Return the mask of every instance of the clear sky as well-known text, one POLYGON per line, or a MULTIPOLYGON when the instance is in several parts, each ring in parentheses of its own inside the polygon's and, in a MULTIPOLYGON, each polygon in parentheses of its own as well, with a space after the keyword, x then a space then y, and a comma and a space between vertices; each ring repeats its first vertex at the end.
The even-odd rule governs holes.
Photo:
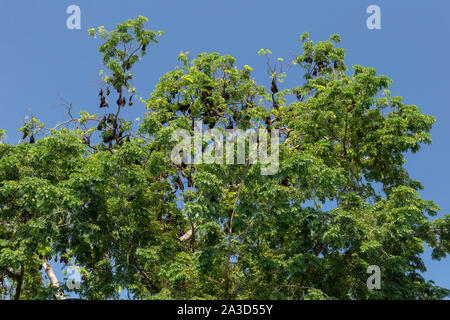
MULTIPOLYGON (((269 48, 276 57, 290 58, 300 50, 299 36, 306 30, 314 41, 326 40, 332 33, 340 33, 342 40, 340 46, 347 50, 347 63, 375 67, 379 74, 384 74, 393 79, 392 94, 404 97, 405 103, 418 105, 425 113, 435 116, 437 121, 432 131, 433 145, 424 147, 416 155, 408 155, 406 165, 412 177, 421 181, 426 188, 420 194, 427 200, 434 200, 442 209, 442 214, 450 214, 450 172, 448 162, 450 158, 449 140, 450 134, 449 84, 450 66, 447 62, 450 45, 450 2, 445 0, 421 1, 311 0, 273 1, 257 0, 223 1, 201 0, 186 1, 118 0, 51 0, 44 1, 0 0, 1 67, 0 76, 0 129, 7 129, 7 142, 15 144, 18 140, 17 128, 21 126, 26 115, 31 113, 41 119, 49 127, 64 118, 64 109, 59 106, 63 100, 73 103, 75 111, 86 110, 92 112, 98 112, 98 88, 101 57, 97 49, 99 42, 90 38, 87 32, 88 28, 104 25, 108 29, 113 29, 117 23, 142 15, 150 19, 148 27, 154 30, 163 30, 165 34, 158 45, 151 45, 144 60, 137 65, 135 70, 138 95, 147 98, 161 75, 175 68, 179 51, 188 51, 192 54, 212 51, 234 56, 240 66, 247 64, 254 68, 254 77, 261 84, 269 85, 265 67, 265 60, 257 55, 259 48, 269 48), (67 7, 73 4, 81 7, 81 30, 70 30, 66 27, 67 7), (369 30, 366 26, 367 15, 366 10, 369 5, 378 5, 381 9, 381 30, 369 30)), ((431 260, 430 252, 426 251, 424 257, 428 270, 424 277, 450 289, 450 258, 437 262, 431 260)), ((136 103, 130 117, 142 116, 144 106, 136 103)), ((287 85, 300 80, 293 75, 287 85)))

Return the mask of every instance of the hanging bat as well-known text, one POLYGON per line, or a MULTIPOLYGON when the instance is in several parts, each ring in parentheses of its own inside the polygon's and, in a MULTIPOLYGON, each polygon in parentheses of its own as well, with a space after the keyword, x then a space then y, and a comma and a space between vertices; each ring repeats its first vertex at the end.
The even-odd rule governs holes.
POLYGON ((230 94, 226 91, 223 91, 222 96, 225 100, 228 100, 230 98, 230 94))
POLYGON ((100 121, 97 128, 99 131, 102 130, 103 126, 106 121, 106 116, 103 116, 102 120, 100 121))
POLYGON ((26 139, 29 134, 29 129, 28 127, 24 127, 22 140, 26 139))
POLYGON ((275 94, 279 91, 278 90, 276 82, 276 79, 274 78, 272 78, 271 92, 274 94, 275 94))
POLYGON ((108 118, 106 119, 107 123, 112 123, 114 119, 114 115, 110 113, 109 115, 108 113, 108 118))
POLYGON ((105 97, 103 96, 101 97, 100 108, 107 107, 109 106, 107 102, 105 97))

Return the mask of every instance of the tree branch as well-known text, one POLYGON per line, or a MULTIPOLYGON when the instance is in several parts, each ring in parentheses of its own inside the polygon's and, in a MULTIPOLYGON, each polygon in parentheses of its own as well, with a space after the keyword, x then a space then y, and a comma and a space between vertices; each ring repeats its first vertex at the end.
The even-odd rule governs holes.
POLYGON ((9 277, 17 281, 20 276, 20 274, 19 273, 15 273, 11 271, 6 267, 0 267, 0 270, 4 272, 9 277))

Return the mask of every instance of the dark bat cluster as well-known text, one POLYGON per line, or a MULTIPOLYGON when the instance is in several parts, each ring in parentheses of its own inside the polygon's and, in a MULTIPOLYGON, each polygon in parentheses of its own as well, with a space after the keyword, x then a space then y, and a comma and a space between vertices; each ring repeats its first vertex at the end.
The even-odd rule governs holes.
MULTIPOLYGON (((101 88, 99 92, 100 100, 100 108, 108 107, 109 105, 106 99, 106 96, 109 96, 110 92, 110 88, 107 88, 105 92, 101 88)), ((117 90, 119 94, 119 98, 116 100, 116 104, 120 107, 124 107, 127 103, 127 102, 126 98, 122 96, 122 90, 120 89, 118 90, 117 90)), ((131 106, 133 105, 133 95, 131 95, 128 99, 128 105, 131 106)))
POLYGON ((122 145, 124 138, 126 142, 130 142, 129 136, 124 136, 124 128, 121 123, 121 120, 117 119, 116 115, 112 114, 113 113, 109 113, 104 115, 97 126, 97 130, 102 131, 102 140, 104 144, 108 145, 107 150, 111 149, 113 141, 120 145, 122 145))
MULTIPOLYGON (((72 255, 68 254, 62 254, 60 257, 56 256, 54 257, 54 261, 56 264, 59 260, 59 264, 60 263, 68 264, 71 259, 72 259, 72 255)), ((40 260, 44 260, 49 261, 52 259, 52 256, 44 256, 41 254, 38 256, 40 260)), ((42 269, 42 265, 40 263, 39 268, 40 271, 42 269)))
POLYGON ((339 69, 340 65, 338 61, 336 61, 328 62, 328 60, 326 56, 327 52, 322 52, 321 54, 313 58, 309 56, 303 59, 303 62, 312 65, 314 61, 314 64, 311 70, 311 74, 316 77, 320 74, 319 73, 324 71, 331 67, 335 69, 339 69))

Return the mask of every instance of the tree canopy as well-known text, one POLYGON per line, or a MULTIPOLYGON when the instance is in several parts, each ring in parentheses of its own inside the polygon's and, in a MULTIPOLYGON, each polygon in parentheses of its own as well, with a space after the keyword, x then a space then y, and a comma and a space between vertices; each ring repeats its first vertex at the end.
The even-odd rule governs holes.
POLYGON ((73 116, 69 107, 68 118, 51 129, 33 116, 20 130, 23 138, 16 144, 0 143, 0 297, 21 299, 49 299, 73 292, 89 299, 117 298, 122 289, 137 299, 443 299, 450 291, 424 279, 421 273, 427 270, 421 257, 426 243, 432 249, 433 259, 441 259, 450 252, 450 216, 432 218, 441 209, 432 201, 422 199, 419 193, 423 186, 409 175, 404 166, 406 153, 416 153, 422 145, 431 143, 430 132, 435 119, 389 92, 390 79, 371 68, 354 65, 351 73, 344 62, 345 50, 337 47, 340 37, 334 34, 327 41, 313 42, 305 32, 300 38, 301 50, 291 62, 273 58, 270 50, 262 49, 258 52, 268 64, 267 87, 256 82, 250 66, 240 67, 232 56, 216 53, 180 54, 178 66, 164 75, 144 102, 146 110, 139 125, 123 118, 120 111, 137 104, 136 89, 132 84, 134 68, 164 33, 145 29, 146 18, 141 16, 120 24, 111 32, 102 27, 89 30, 90 35, 102 43, 99 48, 106 71, 101 73, 103 84, 99 93, 99 107, 73 116), (273 175, 261 175, 261 163, 229 164, 225 163, 175 164, 170 157, 176 143, 171 136, 177 129, 185 129, 193 135, 197 120, 209 128, 246 130, 263 128, 280 131, 279 170, 273 175), (81 288, 69 289, 63 281, 52 280, 52 260, 79 266, 83 277, 81 288), (367 289, 367 268, 370 264, 381 267, 381 289, 367 289), (294 88, 283 88, 288 68, 298 68, 303 74, 294 88))

